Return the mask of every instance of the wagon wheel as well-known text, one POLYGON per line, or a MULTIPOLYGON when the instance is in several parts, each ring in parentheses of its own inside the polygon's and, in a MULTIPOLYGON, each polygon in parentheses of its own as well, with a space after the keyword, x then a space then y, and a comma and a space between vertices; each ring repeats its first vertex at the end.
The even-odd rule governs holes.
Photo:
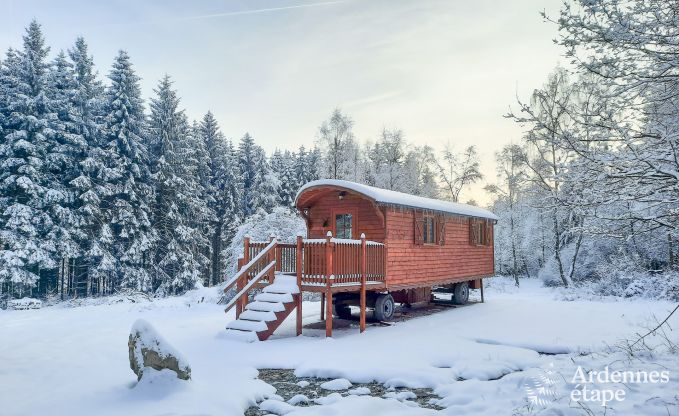
POLYGON ((459 305, 466 304, 469 298, 469 287, 467 282, 462 282, 454 285, 453 292, 453 299, 454 303, 459 305))
POLYGON ((375 319, 382 321, 387 321, 393 318, 395 307, 394 298, 389 294, 382 294, 377 297, 375 302, 374 315, 375 319))

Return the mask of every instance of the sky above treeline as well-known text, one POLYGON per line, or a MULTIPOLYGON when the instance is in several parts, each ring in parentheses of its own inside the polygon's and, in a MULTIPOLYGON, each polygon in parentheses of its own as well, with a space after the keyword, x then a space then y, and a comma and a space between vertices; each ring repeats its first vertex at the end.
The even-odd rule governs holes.
POLYGON ((552 43, 558 32, 554 24, 544 21, 538 12, 545 10, 550 16, 557 16, 561 0, 476 1, 448 0, 351 0, 341 1, 259 0, 184 1, 174 0, 62 1, 0 0, 0 50, 21 46, 21 36, 31 19, 36 18, 42 25, 53 54, 70 46, 78 35, 86 37, 101 76, 106 75, 118 48, 127 50, 143 82, 144 97, 150 97, 159 79, 166 73, 172 76, 190 118, 199 118, 209 109, 215 114, 226 136, 238 140, 247 130, 267 151, 313 145, 319 124, 338 106, 355 120, 355 135, 361 140, 375 140, 382 128, 401 128, 409 142, 441 149, 449 142, 458 151, 473 143, 478 147, 486 180, 463 193, 462 200, 474 199, 484 204, 490 198, 481 190, 484 184, 495 180, 494 153, 504 144, 520 141, 521 128, 503 117, 519 96, 527 100, 532 90, 541 86, 556 63, 567 63, 560 48, 552 43))

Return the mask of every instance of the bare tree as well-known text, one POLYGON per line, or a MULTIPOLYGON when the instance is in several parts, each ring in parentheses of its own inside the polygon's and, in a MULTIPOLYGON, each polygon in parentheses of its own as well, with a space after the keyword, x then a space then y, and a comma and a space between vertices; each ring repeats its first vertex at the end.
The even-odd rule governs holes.
POLYGON ((592 167, 590 181, 604 191, 595 193, 589 198, 598 206, 597 217, 607 221, 619 238, 646 233, 664 235, 668 246, 667 262, 670 266, 676 262, 673 245, 679 235, 679 122, 679 33, 677 29, 677 2, 646 0, 594 0, 588 2, 566 3, 555 22, 559 27, 561 36, 558 42, 565 47, 582 76, 596 93, 576 114, 582 133, 564 139, 564 145, 574 151, 592 167))
POLYGON ((571 285, 577 258, 584 234, 581 229, 582 215, 577 211, 578 205, 572 202, 578 199, 578 183, 573 174, 572 166, 577 160, 577 153, 563 146, 566 137, 570 136, 575 128, 571 113, 578 99, 577 87, 569 81, 566 71, 562 68, 557 68, 543 88, 534 91, 530 104, 519 103, 522 115, 511 114, 507 116, 530 128, 524 136, 527 146, 528 154, 526 158, 526 165, 531 171, 529 178, 537 191, 534 200, 550 219, 553 242, 553 252, 561 282, 567 287, 571 285), (569 270, 566 273, 562 250, 572 242, 576 243, 569 270))
POLYGON ((526 262, 524 256, 518 253, 518 240, 520 237, 518 234, 517 225, 519 213, 517 209, 522 189, 522 186, 527 179, 526 164, 527 157, 523 148, 518 145, 508 145, 496 154, 497 168, 497 174, 500 184, 496 185, 489 185, 485 187, 486 191, 504 200, 507 205, 509 220, 509 234, 512 266, 511 273, 517 286, 519 286, 519 256, 523 264, 523 269, 527 270, 526 262))
POLYGON ((349 116, 342 113, 340 109, 335 109, 328 120, 324 121, 319 129, 318 139, 321 148, 325 150, 327 174, 331 179, 346 179, 352 173, 349 167, 356 146, 353 131, 353 121, 349 116))
POLYGON ((436 163, 441 179, 450 199, 454 202, 458 202, 460 194, 465 186, 475 183, 483 178, 483 176, 480 171, 478 157, 475 146, 468 146, 461 155, 453 152, 451 146, 447 145, 443 152, 442 161, 437 160, 436 163))

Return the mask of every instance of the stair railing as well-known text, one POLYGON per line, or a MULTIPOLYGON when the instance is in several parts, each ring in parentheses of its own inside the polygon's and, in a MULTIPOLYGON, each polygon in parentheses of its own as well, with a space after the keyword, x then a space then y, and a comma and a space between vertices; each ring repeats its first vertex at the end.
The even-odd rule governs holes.
POLYGON ((250 289, 254 286, 265 276, 269 274, 273 269, 277 262, 273 261, 266 266, 254 277, 248 282, 245 285, 229 302, 225 307, 225 312, 227 312, 241 299, 246 296, 250 289))
MULTIPOLYGON (((240 269, 227 283, 224 289, 224 294, 236 285, 238 292, 227 304, 224 311, 227 312, 235 305, 239 305, 236 311, 237 318, 243 310, 247 301, 247 294, 262 278, 267 277, 269 283, 273 283, 276 263, 276 254, 277 240, 272 237, 268 245, 244 265, 240 269), (259 268, 261 268, 255 276, 250 277, 251 273, 259 268)), ((244 262, 247 260, 248 252, 249 239, 245 238, 245 247, 244 262)))

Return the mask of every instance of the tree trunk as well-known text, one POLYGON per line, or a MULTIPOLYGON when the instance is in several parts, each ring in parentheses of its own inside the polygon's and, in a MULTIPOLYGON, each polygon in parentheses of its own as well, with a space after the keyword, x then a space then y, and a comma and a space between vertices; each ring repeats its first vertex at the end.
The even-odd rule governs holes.
POLYGON ((675 256, 674 254, 673 239, 671 233, 668 232, 667 236, 668 242, 668 257, 669 267, 670 269, 674 267, 676 262, 675 256))
POLYGON ((569 277, 568 278, 569 282, 572 282, 577 258, 581 245, 583 238, 583 234, 581 231, 576 242, 575 250, 573 256, 569 273, 569 277))
POLYGON ((216 284, 220 281, 219 277, 221 270, 220 264, 221 242, 221 235, 224 222, 220 221, 215 224, 215 229, 213 233, 212 241, 211 264, 211 274, 210 279, 209 286, 212 286, 216 284))
POLYGON ((569 287, 569 282, 565 274, 563 269, 563 265, 560 253, 561 243, 561 234, 559 228, 558 217, 557 219, 558 212, 556 208, 553 211, 553 221, 554 243, 554 255, 557 262, 560 277, 565 287, 569 287))

